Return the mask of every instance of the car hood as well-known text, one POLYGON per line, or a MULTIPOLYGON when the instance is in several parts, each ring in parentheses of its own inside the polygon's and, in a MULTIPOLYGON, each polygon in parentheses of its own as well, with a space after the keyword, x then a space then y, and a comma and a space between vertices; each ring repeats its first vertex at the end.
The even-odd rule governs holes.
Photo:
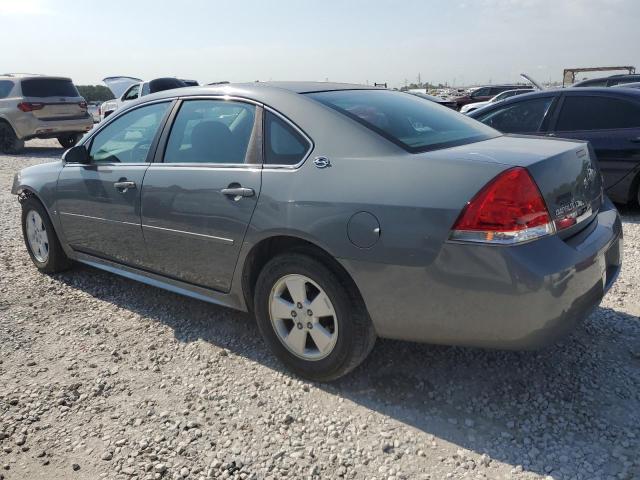
POLYGON ((104 77, 103 81, 105 84, 111 91, 116 98, 120 98, 125 91, 131 86, 135 84, 144 81, 138 78, 123 76, 104 77))

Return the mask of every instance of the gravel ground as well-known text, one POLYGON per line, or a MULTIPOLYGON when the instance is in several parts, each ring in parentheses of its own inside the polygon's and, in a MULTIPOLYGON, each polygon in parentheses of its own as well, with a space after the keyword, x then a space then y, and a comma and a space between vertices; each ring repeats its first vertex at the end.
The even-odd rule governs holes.
POLYGON ((278 478, 431 479, 455 478, 580 479, 640 479, 640 289, 640 210, 624 209, 625 261, 622 276, 600 306, 573 335, 561 343, 538 352, 506 352, 379 341, 366 364, 334 385, 311 384, 290 375, 273 359, 261 341, 250 316, 178 296, 84 266, 52 277, 38 273, 25 251, 19 226, 19 204, 9 191, 14 172, 25 166, 52 160, 62 153, 52 141, 33 141, 22 156, 0 156, 0 479, 71 479, 278 478))

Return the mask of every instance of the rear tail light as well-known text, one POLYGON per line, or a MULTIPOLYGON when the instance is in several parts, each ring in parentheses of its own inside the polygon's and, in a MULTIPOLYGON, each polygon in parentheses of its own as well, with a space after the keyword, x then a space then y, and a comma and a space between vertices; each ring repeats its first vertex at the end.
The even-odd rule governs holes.
POLYGON ((86 101, 82 101, 77 105, 83 110, 87 110, 87 103, 86 101))
POLYGON ((527 170, 522 167, 516 167, 501 173, 483 187, 465 207, 454 225, 450 236, 452 240, 498 244, 514 244, 532 240, 556 232, 544 200, 537 186, 527 170))
POLYGON ((44 108, 44 103, 24 102, 22 102, 17 105, 18 109, 19 109, 24 112, 30 112, 35 110, 39 110, 44 108))

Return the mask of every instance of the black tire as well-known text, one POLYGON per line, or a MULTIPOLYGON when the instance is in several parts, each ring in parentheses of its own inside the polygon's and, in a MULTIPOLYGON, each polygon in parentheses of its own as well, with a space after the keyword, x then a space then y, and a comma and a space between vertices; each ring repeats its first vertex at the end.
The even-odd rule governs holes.
POLYGON ((64 271, 68 269, 72 266, 72 262, 66 255, 59 241, 46 210, 37 198, 30 196, 25 199, 22 204, 22 228, 23 236, 27 250, 33 262, 39 270, 45 273, 56 273, 64 271), (48 256, 45 261, 38 260, 33 252, 27 236, 27 226, 26 226, 28 214, 32 210, 38 213, 44 224, 48 240, 48 256))
POLYGON ((24 141, 17 138, 17 137, 13 129, 8 123, 4 122, 0 122, 0 153, 7 153, 11 154, 20 152, 24 147, 24 141))
POLYGON ((254 307, 258 327, 265 341, 275 355, 291 370, 302 377, 316 381, 332 381, 348 373, 360 364, 367 356, 375 344, 376 336, 368 314, 362 300, 353 287, 342 281, 338 275, 318 260, 301 252, 276 256, 264 266, 257 280, 254 299, 254 307), (272 289, 277 282, 285 276, 294 274, 304 275, 319 285, 327 295, 333 305, 339 325, 337 340, 330 354, 319 360, 305 360, 293 354, 283 345, 275 331, 271 321, 269 310, 269 300, 272 289))
POLYGON ((71 134, 69 135, 61 136, 57 138, 61 146, 66 149, 70 148, 76 145, 79 140, 81 139, 82 135, 78 134, 71 134))

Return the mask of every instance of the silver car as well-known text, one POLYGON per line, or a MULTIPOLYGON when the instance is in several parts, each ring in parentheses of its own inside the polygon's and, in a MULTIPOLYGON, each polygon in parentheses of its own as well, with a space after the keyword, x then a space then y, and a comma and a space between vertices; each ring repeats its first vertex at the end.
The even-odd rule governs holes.
POLYGON ((601 177, 589 146, 583 142, 504 135, 450 109, 403 93, 363 86, 322 83, 255 83, 171 90, 145 97, 120 109, 63 156, 62 161, 29 167, 16 175, 12 190, 22 202, 22 224, 26 246, 35 265, 44 272, 60 272, 76 261, 198 299, 254 313, 265 342, 288 367, 304 377, 325 381, 340 377, 358 365, 371 350, 377 337, 434 343, 513 349, 535 348, 558 339, 590 313, 615 280, 621 266, 622 230, 618 212, 603 194, 601 177))
POLYGON ((78 92, 71 79, 63 77, 55 77, 27 74, 0 74, 0 152, 15 153, 23 149, 25 141, 34 138, 57 138, 62 147, 67 148, 74 146, 81 137, 93 127, 93 117, 88 113, 86 101, 78 92))

